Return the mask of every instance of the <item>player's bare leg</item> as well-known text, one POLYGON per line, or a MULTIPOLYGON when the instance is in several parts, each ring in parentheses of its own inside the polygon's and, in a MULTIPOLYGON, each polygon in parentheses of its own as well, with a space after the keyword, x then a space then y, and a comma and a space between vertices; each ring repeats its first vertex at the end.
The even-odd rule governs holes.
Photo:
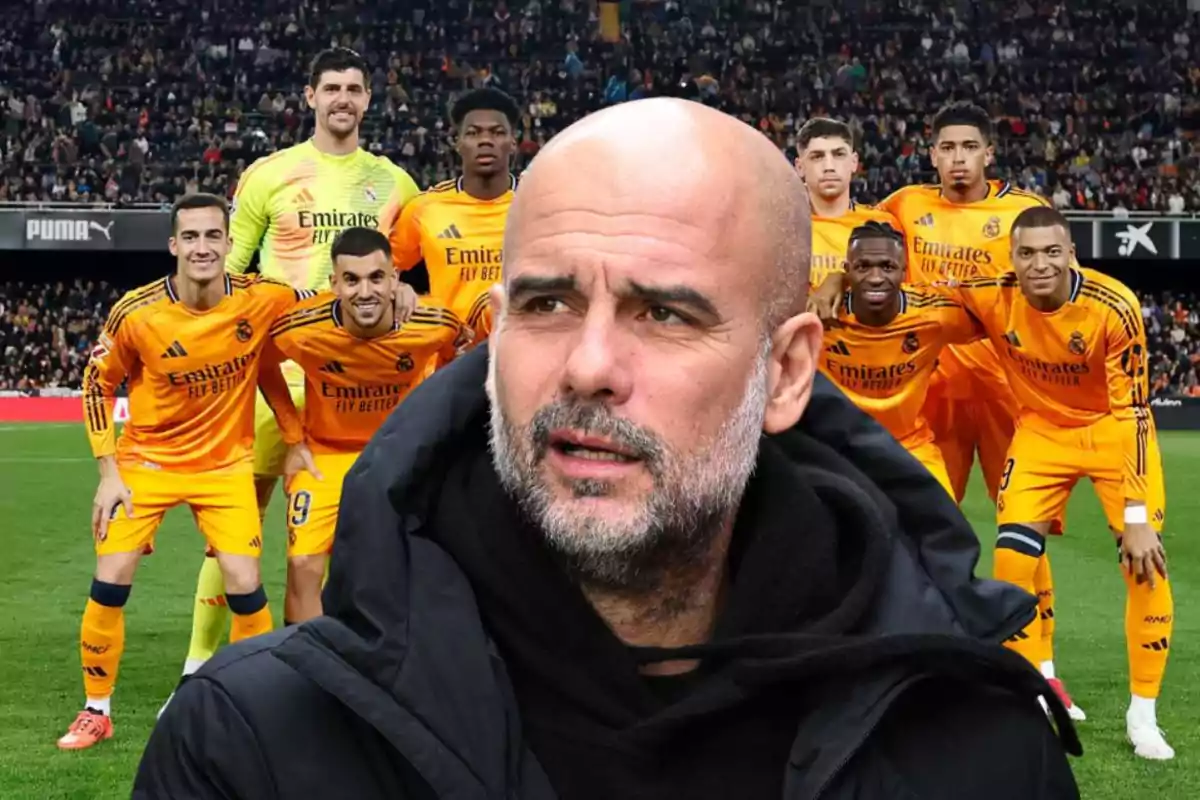
MULTIPOLYGON (((1127 736, 1137 756, 1151 760, 1169 760, 1174 758, 1175 751, 1166 741, 1163 732, 1158 726, 1156 708, 1167 663, 1173 630, 1174 605, 1171 585, 1165 575, 1155 575, 1153 581, 1140 579, 1122 563, 1122 573, 1127 589, 1125 625, 1130 676, 1130 704, 1126 714, 1127 736)), ((1114 531, 1119 554, 1123 538, 1114 531)))
POLYGON ((216 557, 225 580, 227 604, 234 617, 229 641, 233 642, 271 631, 273 626, 266 594, 261 582, 259 557, 255 555, 230 554, 218 551, 216 557))
POLYGON ((58 741, 58 748, 72 750, 88 748, 113 736, 111 701, 124 648, 124 607, 128 600, 136 570, 142 556, 142 549, 130 552, 99 555, 93 581, 81 626, 80 645, 86 698, 84 710, 80 712, 65 734, 58 741))
POLYGON ((321 591, 326 573, 328 557, 324 554, 292 556, 288 559, 287 574, 287 591, 285 599, 285 619, 290 623, 299 623, 322 615, 321 591))

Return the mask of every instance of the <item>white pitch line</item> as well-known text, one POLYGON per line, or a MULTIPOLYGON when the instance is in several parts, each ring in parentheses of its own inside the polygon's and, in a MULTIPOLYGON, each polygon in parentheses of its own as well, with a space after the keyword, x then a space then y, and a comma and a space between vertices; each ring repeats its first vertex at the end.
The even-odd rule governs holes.
POLYGON ((46 464, 65 463, 82 463, 96 460, 94 458, 74 457, 42 457, 32 456, 30 457, 0 457, 0 463, 11 464, 37 464, 42 463, 46 464))
POLYGON ((81 426, 83 423, 65 422, 56 422, 38 423, 32 422, 30 423, 25 423, 6 425, 0 425, 0 433, 7 432, 16 432, 70 426, 81 426))

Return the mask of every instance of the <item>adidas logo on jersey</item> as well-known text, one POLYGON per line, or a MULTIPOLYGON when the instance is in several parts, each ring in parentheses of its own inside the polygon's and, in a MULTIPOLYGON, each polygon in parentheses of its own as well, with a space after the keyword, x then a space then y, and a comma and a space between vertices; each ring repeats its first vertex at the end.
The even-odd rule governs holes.
POLYGON ((187 356, 188 354, 185 348, 176 340, 172 342, 172 343, 161 356, 163 359, 167 359, 187 356))
POLYGON ((933 226, 934 220, 932 213, 928 213, 917 219, 914 223, 919 226, 924 226, 926 227, 933 226))
POLYGON ((333 360, 320 367, 319 370, 321 372, 339 374, 345 374, 345 367, 338 360, 333 360))
POLYGON ((294 196, 293 201, 297 206, 308 206, 315 203, 315 198, 307 188, 303 188, 294 196))
POLYGON ((845 356, 850 356, 850 350, 843 340, 838 340, 833 344, 826 348, 826 352, 832 353, 845 356))
POLYGON ((463 238, 456 225, 452 223, 435 238, 446 239, 461 239, 463 238))

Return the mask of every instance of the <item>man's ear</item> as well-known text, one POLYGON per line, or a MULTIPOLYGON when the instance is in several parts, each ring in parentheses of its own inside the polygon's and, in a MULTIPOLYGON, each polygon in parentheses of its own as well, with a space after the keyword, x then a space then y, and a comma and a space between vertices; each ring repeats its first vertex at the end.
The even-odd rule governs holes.
POLYGON ((823 334, 822 324, 814 313, 804 312, 789 319, 776 329, 772 337, 772 349, 768 371, 768 399, 763 426, 765 433, 776 434, 794 427, 801 417, 810 399, 816 372, 823 334))
POLYGON ((506 292, 502 282, 497 282, 491 286, 488 293, 492 319, 492 328, 488 340, 489 352, 494 347, 503 326, 507 299, 506 292))

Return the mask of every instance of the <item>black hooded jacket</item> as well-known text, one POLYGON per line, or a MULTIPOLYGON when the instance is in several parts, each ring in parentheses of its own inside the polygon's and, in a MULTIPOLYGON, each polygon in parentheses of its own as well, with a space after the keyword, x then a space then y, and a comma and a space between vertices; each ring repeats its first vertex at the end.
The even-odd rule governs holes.
POLYGON ((135 798, 501 798, 517 800, 692 796, 812 798, 1078 798, 1065 752, 1082 752, 1066 713, 1035 669, 998 644, 1031 619, 1037 601, 1015 587, 973 577, 979 546, 969 525, 935 480, 883 430, 821 377, 800 426, 766 440, 734 532, 729 598, 711 643, 669 653, 624 647, 615 639, 528 531, 497 485, 487 452, 486 352, 481 349, 441 371, 415 391, 377 433, 345 480, 323 618, 227 647, 180 686, 148 743, 134 786, 135 798), (694 679, 663 694, 638 675, 640 663, 690 656, 702 660, 694 679), (1058 737, 1035 701, 1040 695, 1051 705, 1058 737), (764 736, 759 721, 768 717, 786 738, 764 736))

